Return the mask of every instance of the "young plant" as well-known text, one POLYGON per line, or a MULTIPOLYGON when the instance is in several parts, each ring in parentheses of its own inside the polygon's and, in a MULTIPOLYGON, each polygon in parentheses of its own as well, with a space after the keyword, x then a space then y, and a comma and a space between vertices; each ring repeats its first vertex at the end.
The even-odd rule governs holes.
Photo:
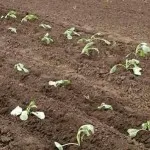
POLYGON ((9 11, 5 17, 6 18, 11 18, 16 19, 17 18, 16 13, 17 15, 16 11, 12 11, 14 10, 10 11, 9 11))
POLYGON ((112 43, 107 40, 103 38, 99 37, 100 35, 101 37, 101 33, 97 33, 93 35, 89 38, 83 38, 77 41, 79 42, 76 43, 85 43, 96 42, 94 41, 98 40, 105 42, 108 46, 109 45, 112 43))
POLYGON ((98 109, 101 110, 113 110, 113 107, 110 105, 103 103, 99 106, 98 105, 98 109))
POLYGON ((27 106, 25 110, 24 110, 19 106, 18 106, 14 109, 11 111, 11 115, 15 116, 19 116, 20 114, 20 119, 24 121, 28 119, 28 116, 32 114, 39 118, 40 119, 44 119, 45 117, 45 116, 44 112, 34 111, 32 111, 33 108, 37 108, 37 106, 36 106, 34 101, 31 101, 28 106, 27 106))
POLYGON ((99 54, 99 52, 98 48, 93 47, 94 43, 95 42, 90 42, 86 44, 82 50, 81 54, 84 54, 90 56, 90 54, 93 50, 98 52, 99 54))
POLYGON ((146 121, 148 122, 142 124, 140 129, 135 129, 131 128, 133 129, 128 129, 127 131, 130 137, 132 138, 136 137, 137 133, 142 130, 145 130, 150 131, 150 121, 146 121))
POLYGON ((70 40, 74 37, 72 36, 75 35, 80 36, 80 34, 75 31, 75 27, 73 27, 69 29, 64 32, 64 35, 66 35, 67 39, 70 40))
POLYGON ((8 30, 9 30, 13 33, 17 33, 17 29, 12 27, 9 27, 8 30))
POLYGON ((41 23, 41 24, 38 26, 43 28, 46 29, 51 29, 51 26, 50 25, 41 23))
POLYGON ((67 80, 59 80, 57 81, 49 81, 49 85, 56 87, 63 87, 67 86, 71 84, 71 81, 67 80))
POLYGON ((32 14, 29 14, 27 15, 23 18, 22 18, 21 22, 33 21, 38 19, 38 17, 37 16, 32 14))
POLYGON ((29 70, 24 67, 24 64, 20 63, 16 64, 15 64, 14 68, 18 70, 20 72, 30 73, 29 72, 29 70))
POLYGON ((150 53, 150 45, 149 45, 146 43, 141 43, 137 46, 136 50, 136 54, 142 57, 144 57, 149 54, 147 53, 150 53))
POLYGON ((57 150, 63 150, 63 147, 71 145, 80 146, 81 146, 81 142, 82 142, 85 136, 91 136, 89 135, 94 134, 94 126, 90 124, 86 124, 88 125, 84 125, 79 128, 76 136, 77 142, 78 143, 69 143, 62 145, 60 143, 56 142, 54 142, 55 146, 59 149, 57 150))
POLYGON ((52 41, 53 43, 53 39, 50 37, 49 33, 46 33, 42 39, 40 40, 43 42, 47 44, 48 46, 52 41))
POLYGON ((121 66, 122 67, 126 69, 127 70, 132 70, 134 74, 139 76, 140 74, 141 76, 141 72, 139 72, 143 69, 138 66, 140 62, 139 60, 133 59, 130 60, 126 59, 126 63, 124 64, 118 64, 113 66, 110 71, 110 74, 115 73, 117 69, 117 67, 121 66))

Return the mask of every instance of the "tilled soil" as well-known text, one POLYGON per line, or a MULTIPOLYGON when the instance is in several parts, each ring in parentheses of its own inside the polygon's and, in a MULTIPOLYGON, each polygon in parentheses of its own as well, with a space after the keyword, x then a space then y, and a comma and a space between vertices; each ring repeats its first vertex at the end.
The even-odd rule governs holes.
POLYGON ((89 29, 99 31, 106 31, 115 34, 120 34, 123 36, 132 38, 137 40, 150 42, 150 29, 149 31, 150 25, 150 0, 41 0, 25 0, 20 2, 20 0, 1 0, 0 3, 12 9, 18 9, 21 11, 23 10, 32 12, 33 13, 37 13, 45 17, 49 20, 62 23, 71 25, 73 24, 84 27, 85 29, 89 29))
MULTIPOLYGON (((64 37, 63 32, 70 27, 60 23, 46 20, 39 15, 39 20, 32 22, 21 23, 20 20, 27 12, 19 12, 19 19, 2 19, 0 22, 0 77, 0 128, 0 150, 55 150, 54 141, 64 144, 68 142, 75 142, 77 130, 81 125, 91 123, 95 128, 95 134, 85 139, 81 147, 69 146, 65 150, 75 150, 79 149, 86 150, 146 150, 150 148, 150 136, 149 132, 140 132, 134 141, 127 136, 127 129, 132 128, 138 128, 144 122, 150 119, 149 115, 150 100, 149 102, 150 92, 150 82, 149 78, 150 74, 148 67, 150 64, 149 57, 145 58, 140 58, 142 70, 142 76, 136 77, 132 72, 120 69, 114 74, 109 74, 110 68, 117 63, 124 62, 126 55, 134 51, 138 43, 134 41, 121 38, 116 38, 109 34, 103 33, 102 37, 110 41, 112 44, 108 45, 102 41, 98 41, 95 46, 100 50, 99 56, 95 53, 89 57, 80 54, 84 45, 76 44, 80 37, 73 37, 73 40, 68 40, 64 37), (46 118, 43 121, 31 115, 27 121, 22 121, 18 118, 10 115, 11 110, 18 106, 24 107, 29 103, 31 99, 35 100, 39 110, 45 111, 46 118), (60 80, 65 79, 71 80, 71 85, 66 87, 60 87, 56 88, 48 85, 49 80, 60 80), (19 73, 14 69, 14 65, 19 62, 24 64, 30 70, 30 74, 19 73), (49 32, 55 42, 47 46, 42 44, 40 38, 47 32, 49 32), (96 108, 103 102, 111 105, 115 110, 101 111, 96 108), (50 24, 52 27, 51 31, 46 31, 38 26, 42 22, 50 24), (11 26, 17 28, 17 34, 12 33, 7 29, 11 26)), ((77 31, 81 34, 81 37, 89 37, 95 33, 81 27, 77 27, 77 31)), ((0 16, 6 14, 9 9, 2 6, 0 8, 0 16)))

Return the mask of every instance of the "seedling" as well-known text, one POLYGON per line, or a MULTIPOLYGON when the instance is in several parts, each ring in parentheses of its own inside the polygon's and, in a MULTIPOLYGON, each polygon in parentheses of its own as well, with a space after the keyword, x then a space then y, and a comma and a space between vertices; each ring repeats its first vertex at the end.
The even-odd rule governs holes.
POLYGON ((101 37, 101 33, 97 33, 93 35, 89 38, 83 38, 77 41, 79 42, 76 43, 85 43, 96 42, 94 41, 98 40, 105 42, 108 46, 109 45, 112 43, 107 40, 103 38, 99 37, 100 35, 101 37))
POLYGON ((13 33, 17 33, 17 29, 12 27, 9 27, 8 30, 9 30, 13 33))
POLYGON ((141 129, 128 129, 127 131, 130 137, 132 138, 136 137, 137 133, 142 130, 146 130, 150 131, 150 121, 146 121, 148 122, 142 124, 141 127, 141 129))
POLYGON ((80 34, 75 31, 75 27, 73 27, 69 29, 64 32, 64 35, 66 35, 67 39, 70 40, 73 38, 73 35, 80 36, 80 34))
POLYGON ((113 107, 110 105, 103 103, 99 106, 98 105, 98 109, 101 110, 113 110, 113 107))
POLYGON ((40 119, 44 119, 45 117, 45 116, 44 112, 34 111, 32 111, 33 108, 37 108, 37 106, 36 106, 34 101, 31 101, 28 106, 27 106, 25 110, 24 110, 19 106, 18 106, 14 109, 11 111, 11 115, 15 116, 19 116, 20 114, 20 119, 24 121, 27 120, 29 115, 32 114, 36 116, 40 119))
POLYGON ((41 23, 41 24, 38 26, 43 28, 46 29, 51 29, 51 26, 50 25, 41 23))
POLYGON ((143 129, 128 129, 127 131, 130 137, 132 138, 136 137, 137 133, 143 129))
POLYGON ((40 40, 43 42, 47 44, 48 46, 52 41, 53 43, 53 39, 50 37, 49 33, 46 33, 42 39, 40 40))
POLYGON ((82 50, 81 54, 84 54, 90 56, 91 51, 95 50, 95 52, 96 50, 98 54, 99 52, 98 48, 93 47, 94 43, 95 42, 89 42, 91 43, 87 43, 82 50))
POLYGON ((32 14, 29 14, 25 16, 21 21, 22 22, 33 21, 38 19, 38 17, 37 16, 32 14))
POLYGON ((57 81, 49 81, 49 85, 56 87, 63 87, 67 86, 71 84, 71 81, 67 80, 59 80, 57 81))
POLYGON ((137 46, 136 50, 136 54, 142 57, 145 57, 149 52, 150 54, 150 45, 149 45, 146 43, 141 43, 137 46))
POLYGON ((14 10, 10 11, 9 11, 5 17, 6 18, 12 18, 16 19, 17 18, 16 13, 17 15, 16 11, 12 11, 14 10))
POLYGON ((81 142, 82 142, 85 136, 91 136, 89 135, 94 134, 94 126, 90 124, 86 124, 88 125, 84 125, 79 128, 76 136, 77 142, 78 143, 69 143, 62 145, 60 143, 56 142, 54 142, 55 146, 59 149, 57 150, 63 150, 63 147, 71 145, 80 146, 81 146, 81 142))
POLYGON ((117 69, 117 67, 121 66, 122 67, 126 69, 127 70, 133 70, 133 73, 136 75, 141 75, 141 72, 139 72, 143 69, 138 66, 140 62, 139 60, 133 59, 130 60, 126 59, 126 63, 124 64, 118 64, 113 66, 110 71, 110 74, 115 73, 117 69))
POLYGON ((20 72, 30 73, 29 72, 29 70, 24 67, 24 64, 20 63, 16 64, 15 64, 14 68, 18 70, 20 72))
POLYGON ((148 122, 142 124, 142 129, 144 129, 150 131, 150 121, 146 121, 148 122))

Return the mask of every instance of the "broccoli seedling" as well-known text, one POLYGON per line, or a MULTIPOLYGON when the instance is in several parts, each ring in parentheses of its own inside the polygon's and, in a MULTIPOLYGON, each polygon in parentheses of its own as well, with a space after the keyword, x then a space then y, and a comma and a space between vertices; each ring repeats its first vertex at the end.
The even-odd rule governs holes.
POLYGON ((5 17, 6 18, 11 18, 16 19, 17 18, 16 13, 17 15, 16 11, 10 10, 12 11, 9 11, 5 17))
POLYGON ((14 68, 18 70, 20 72, 30 73, 29 72, 29 70, 24 67, 24 64, 20 63, 16 64, 15 64, 14 68))
POLYGON ((40 119, 44 119, 45 117, 45 116, 44 112, 34 111, 32 111, 32 108, 37 108, 37 106, 36 106, 34 101, 31 101, 28 106, 27 106, 25 110, 24 110, 19 106, 18 106, 14 109, 11 111, 11 115, 15 116, 19 116, 20 114, 20 119, 24 121, 27 120, 29 115, 32 114, 39 118, 40 119))
POLYGON ((32 14, 29 14, 27 15, 23 18, 22 18, 21 22, 33 21, 38 19, 38 17, 37 16, 32 14))
POLYGON ((91 43, 87 43, 82 50, 81 54, 84 54, 90 56, 91 51, 94 51, 92 50, 97 51, 98 54, 99 52, 98 48, 93 47, 94 43, 95 42, 89 42, 91 43))
POLYGON ((133 59, 130 60, 126 59, 126 63, 124 64, 118 64, 113 66, 110 71, 110 74, 115 73, 117 69, 117 67, 121 66, 122 67, 126 69, 127 70, 133 70, 133 72, 134 74, 139 76, 140 74, 141 76, 141 72, 139 72, 143 69, 138 66, 140 62, 139 60, 133 59))
POLYGON ((63 87, 67 86, 71 84, 71 81, 67 80, 59 80, 57 81, 49 81, 49 85, 56 87, 60 87, 63 86, 63 87))
POLYGON ((49 33, 47 33, 42 37, 41 41, 47 44, 48 46, 52 41, 53 43, 53 39, 50 37, 49 33))
POLYGON ((136 137, 138 132, 142 130, 145 130, 150 131, 150 121, 146 121, 148 122, 142 124, 140 129, 135 129, 131 128, 133 129, 128 129, 127 131, 130 137, 132 138, 136 137))
POLYGON ((81 142, 82 142, 85 136, 91 136, 89 135, 94 134, 94 126, 90 124, 86 124, 88 125, 84 125, 79 128, 76 136, 77 142, 78 143, 68 143, 63 145, 57 142, 54 142, 55 146, 59 149, 57 150, 63 150, 63 147, 71 145, 80 146, 81 146, 81 142))
POLYGON ((73 35, 80 36, 80 34, 75 31, 75 27, 71 27, 73 28, 67 29, 64 33, 65 36, 66 34, 67 39, 70 40, 73 38, 73 35))

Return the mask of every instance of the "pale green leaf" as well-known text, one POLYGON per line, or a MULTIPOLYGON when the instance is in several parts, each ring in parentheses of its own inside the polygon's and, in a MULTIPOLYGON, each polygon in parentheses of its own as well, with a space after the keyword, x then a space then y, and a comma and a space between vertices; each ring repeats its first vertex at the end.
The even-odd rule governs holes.
POLYGON ((140 76, 141 74, 141 72, 139 72, 143 69, 137 66, 134 66, 133 70, 134 74, 140 76))
POLYGON ((41 23, 39 26, 45 29, 51 29, 51 26, 50 25, 41 23))
POLYGON ((148 122, 142 124, 142 129, 147 130, 149 130, 150 132, 150 121, 146 121, 148 122))
POLYGON ((146 43, 141 43, 137 46, 136 50, 136 54, 140 54, 138 55, 144 57, 149 53, 150 53, 150 45, 149 45, 146 43))
POLYGON ((128 129, 127 131, 130 137, 132 138, 136 137, 137 133, 141 130, 137 129, 128 129))
POLYGON ((63 146, 59 143, 58 142, 54 142, 55 146, 59 149, 57 150, 63 150, 63 146))
POLYGON ((36 111, 37 112, 31 112, 32 114, 36 116, 40 119, 45 119, 45 115, 44 112, 40 112, 36 111))
POLYGON ((14 33, 17 33, 17 29, 12 27, 10 27, 7 29, 14 33))
POLYGON ((16 19, 17 18, 16 13, 17 15, 16 11, 9 11, 5 17, 6 18, 12 18, 16 19))
POLYGON ((75 27, 71 27, 73 28, 67 29, 64 33, 65 36, 66 34, 67 39, 70 40, 74 37, 72 36, 75 35, 80 36, 80 34, 75 31, 75 27))
POLYGON ((46 43, 47 45, 51 43, 52 41, 53 43, 53 40, 49 34, 50 33, 46 33, 42 39, 41 40, 41 41, 46 43))
POLYGON ((67 80, 59 80, 57 81, 49 81, 49 85, 56 86, 54 87, 66 86, 71 84, 71 81, 67 80))
POLYGON ((98 48, 94 48, 92 47, 94 44, 94 42, 90 42, 89 44, 88 42, 82 50, 81 54, 85 54, 89 56, 91 51, 94 50, 98 52, 99 54, 99 52, 98 48))
POLYGON ((117 65, 114 65, 111 69, 109 73, 111 74, 116 72, 117 68, 117 65))
POLYGON ((79 146, 80 146, 82 141, 85 135, 86 136, 91 136, 89 135, 94 134, 94 126, 90 124, 86 124, 88 125, 84 125, 79 128, 77 135, 77 141, 79 146))
POLYGON ((107 45, 111 45, 111 42, 107 41, 109 40, 104 39, 100 39, 100 40, 105 42, 107 45))
POLYGON ((103 103, 99 106, 98 105, 98 109, 101 110, 113 110, 113 107, 110 105, 103 103))
POLYGON ((29 73, 29 70, 25 68, 23 64, 19 63, 15 65, 14 68, 21 72, 29 73))
POLYGON ((22 22, 24 22, 36 20, 39 18, 37 16, 32 14, 29 14, 25 16, 21 21, 22 22))
POLYGON ((24 112, 23 110, 20 116, 20 119, 24 121, 26 121, 28 118, 28 111, 25 110, 24 112))
POLYGON ((16 108, 11 111, 11 115, 16 116, 20 115, 22 112, 22 108, 18 106, 16 108))

